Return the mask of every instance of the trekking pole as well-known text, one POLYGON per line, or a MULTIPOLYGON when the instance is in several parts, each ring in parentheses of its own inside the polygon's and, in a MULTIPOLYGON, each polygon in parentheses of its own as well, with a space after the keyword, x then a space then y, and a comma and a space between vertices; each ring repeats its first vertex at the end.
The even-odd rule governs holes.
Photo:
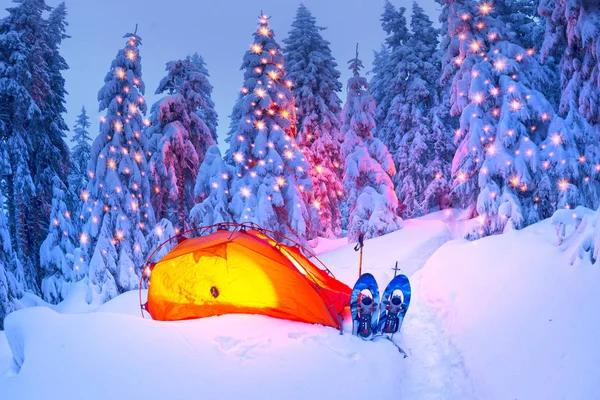
POLYGON ((398 261, 396 261, 394 269, 393 267, 392 269, 394 272, 394 278, 396 277, 397 273, 400 269, 398 267, 398 261))
POLYGON ((359 266, 359 278, 362 274, 362 261, 363 255, 364 239, 364 235, 361 233, 358 238, 358 242, 354 249, 356 251, 360 251, 359 266))

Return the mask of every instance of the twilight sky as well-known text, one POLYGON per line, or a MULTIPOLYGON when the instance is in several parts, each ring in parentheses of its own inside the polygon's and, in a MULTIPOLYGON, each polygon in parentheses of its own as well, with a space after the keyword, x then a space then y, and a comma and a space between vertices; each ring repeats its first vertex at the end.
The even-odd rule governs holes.
MULTIPOLYGON (((280 45, 287 35, 300 1, 277 0, 65 0, 68 11, 68 34, 72 37, 63 43, 62 53, 71 68, 65 74, 68 92, 66 121, 71 129, 82 105, 86 107, 93 123, 90 133, 93 138, 97 135, 99 117, 97 95, 112 61, 125 42, 123 35, 134 30, 135 24, 139 24, 138 33, 143 40, 140 50, 147 102, 150 106, 160 97, 153 94, 165 71, 165 62, 197 52, 204 57, 211 76, 210 80, 214 88, 213 97, 219 117, 219 140, 221 147, 229 124, 229 116, 242 84, 242 73, 239 69, 244 52, 250 46, 260 10, 270 16, 270 24, 280 45)), ((379 21, 385 0, 302 0, 316 18, 318 25, 329 28, 321 33, 331 44, 332 52, 338 63, 344 86, 350 74, 346 62, 353 56, 356 43, 360 44, 360 56, 364 61, 366 70, 370 70, 374 50, 379 48, 385 37, 379 21)), ((418 0, 437 26, 439 5, 432 0, 418 0)), ((412 0, 391 0, 395 6, 405 6, 409 18, 412 0)), ((6 15, 5 9, 13 4, 8 0, 0 0, 0 19, 6 15)), ((55 7, 61 0, 47 0, 47 4, 55 7)))

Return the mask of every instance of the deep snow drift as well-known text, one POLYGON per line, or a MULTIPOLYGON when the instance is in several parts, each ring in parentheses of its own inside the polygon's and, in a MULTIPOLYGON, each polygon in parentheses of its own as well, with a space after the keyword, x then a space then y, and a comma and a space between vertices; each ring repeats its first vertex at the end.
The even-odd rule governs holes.
POLYGON ((548 220, 525 229, 472 242, 458 241, 447 243, 429 259, 422 271, 420 286, 424 301, 432 307, 441 318, 447 335, 461 351, 472 382, 479 389, 477 397, 485 399, 600 399, 600 381, 597 376, 600 363, 600 314, 598 310, 600 303, 600 270, 586 260, 571 266, 569 252, 563 253, 557 245, 554 229, 548 220))
MULTIPOLYGON (((164 323, 140 319, 137 292, 126 293, 90 313, 66 314, 85 311, 76 294, 69 304, 58 306, 59 313, 43 306, 14 312, 6 321, 6 335, 13 354, 0 333, 0 392, 9 399, 204 398, 358 399, 363 398, 439 399, 599 399, 600 389, 594 369, 600 362, 600 348, 596 344, 600 332, 598 270, 583 262, 573 267, 557 245, 554 230, 547 220, 521 231, 471 242, 451 239, 452 226, 436 220, 408 220, 401 231, 365 242, 363 272, 372 272, 383 287, 392 276, 394 262, 412 279, 414 297, 402 330, 396 340, 410 356, 404 359, 388 341, 366 342, 330 328, 248 315, 232 315, 189 321, 164 323)), ((341 280, 352 285, 357 276, 358 253, 353 250, 354 244, 322 241, 319 256, 341 280)))

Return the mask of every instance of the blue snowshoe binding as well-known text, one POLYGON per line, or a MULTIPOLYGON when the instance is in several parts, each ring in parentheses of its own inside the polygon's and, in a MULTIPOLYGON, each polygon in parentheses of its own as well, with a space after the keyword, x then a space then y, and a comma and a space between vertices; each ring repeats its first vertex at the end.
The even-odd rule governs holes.
POLYGON ((385 301, 385 309, 386 307, 387 316, 381 330, 382 334, 393 334, 397 332, 399 328, 399 316, 405 314, 406 310, 405 305, 404 305, 400 296, 393 296, 390 302, 385 301))
POLYGON ((382 297, 382 303, 380 307, 378 330, 383 334, 391 337, 400 330, 402 323, 410 304, 411 294, 411 289, 409 279, 404 275, 397 275, 387 286, 382 297))
POLYGON ((377 283, 373 275, 365 272, 358 280, 354 286, 351 296, 350 304, 353 323, 353 334, 358 336, 365 340, 369 339, 376 332, 377 328, 379 300, 379 291, 377 283))
POLYGON ((372 317, 376 310, 375 304, 372 298, 364 294, 360 300, 358 310, 358 322, 357 335, 363 338, 369 338, 373 333, 372 317))

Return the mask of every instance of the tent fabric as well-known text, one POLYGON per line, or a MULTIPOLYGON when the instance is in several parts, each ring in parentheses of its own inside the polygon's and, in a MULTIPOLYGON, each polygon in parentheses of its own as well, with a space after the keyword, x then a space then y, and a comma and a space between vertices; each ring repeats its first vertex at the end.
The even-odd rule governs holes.
POLYGON ((255 229, 234 231, 220 230, 203 237, 187 239, 179 244, 161 259, 151 270, 146 308, 153 319, 166 321, 199 318, 234 313, 262 314, 274 317, 341 328, 341 315, 345 306, 349 303, 351 289, 324 270, 319 268, 303 255, 298 248, 284 245, 255 229))

